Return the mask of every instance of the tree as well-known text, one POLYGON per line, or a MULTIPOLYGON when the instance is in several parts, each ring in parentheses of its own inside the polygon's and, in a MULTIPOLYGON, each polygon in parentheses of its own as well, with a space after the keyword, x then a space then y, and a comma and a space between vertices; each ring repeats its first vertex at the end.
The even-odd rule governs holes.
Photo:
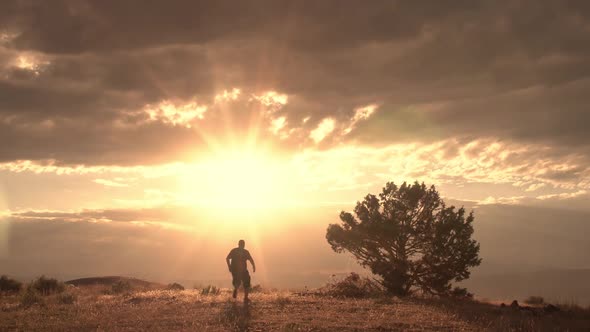
POLYGON ((473 212, 466 215, 463 207, 456 210, 454 206, 447 207, 434 186, 428 187, 417 182, 410 186, 404 182, 400 187, 389 181, 378 197, 369 193, 362 202, 358 201, 353 214, 342 210, 340 217, 342 224, 329 224, 326 237, 333 250, 339 253, 346 251, 352 253, 359 262, 381 278, 382 285, 391 293, 398 295, 406 295, 418 289, 426 294, 441 295, 451 294, 451 282, 467 279, 470 275, 469 268, 480 265, 479 244, 471 238, 473 231, 473 212))

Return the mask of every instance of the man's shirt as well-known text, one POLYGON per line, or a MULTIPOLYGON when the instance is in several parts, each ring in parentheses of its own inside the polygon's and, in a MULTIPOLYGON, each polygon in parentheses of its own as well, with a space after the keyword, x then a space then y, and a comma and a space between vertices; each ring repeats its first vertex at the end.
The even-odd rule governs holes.
POLYGON ((247 260, 253 260, 248 250, 242 249, 238 247, 231 250, 227 257, 231 260, 230 267, 232 272, 243 272, 247 270, 247 260))

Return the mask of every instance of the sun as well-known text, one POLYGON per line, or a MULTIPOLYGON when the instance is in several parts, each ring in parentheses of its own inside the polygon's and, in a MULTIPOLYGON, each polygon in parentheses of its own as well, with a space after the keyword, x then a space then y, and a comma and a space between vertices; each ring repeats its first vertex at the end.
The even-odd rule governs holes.
POLYGON ((252 150, 233 150, 215 154, 191 165, 184 174, 180 175, 182 198, 194 205, 227 210, 258 210, 271 209, 286 204, 292 200, 294 187, 287 162, 268 153, 252 150))

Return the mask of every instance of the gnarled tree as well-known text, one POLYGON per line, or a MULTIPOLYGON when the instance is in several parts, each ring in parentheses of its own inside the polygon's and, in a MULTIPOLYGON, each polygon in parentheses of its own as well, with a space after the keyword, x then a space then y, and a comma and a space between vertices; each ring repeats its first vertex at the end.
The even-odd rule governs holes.
POLYGON ((471 238, 473 233, 472 223, 474 219, 472 212, 466 215, 464 208, 447 207, 434 186, 429 188, 416 182, 412 185, 404 183, 399 187, 391 182, 386 184, 379 196, 368 194, 362 202, 358 202, 354 210, 354 215, 344 211, 339 215, 342 223, 329 225, 326 237, 333 250, 340 253, 346 251, 352 253, 362 265, 381 277, 383 286, 391 293, 399 295, 406 295, 417 289, 428 294, 444 295, 451 293, 451 282, 467 279, 470 275, 469 268, 480 264, 479 251, 479 244, 471 238))

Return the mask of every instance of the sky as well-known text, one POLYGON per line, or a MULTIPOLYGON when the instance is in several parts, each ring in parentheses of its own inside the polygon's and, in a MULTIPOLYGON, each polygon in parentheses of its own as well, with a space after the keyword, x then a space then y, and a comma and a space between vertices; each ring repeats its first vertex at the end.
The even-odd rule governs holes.
POLYGON ((349 257, 332 253, 324 237, 327 225, 338 222, 339 210, 349 210, 368 193, 378 193, 387 181, 435 184, 446 201, 475 210, 475 236, 482 244, 483 269, 505 264, 541 268, 590 268, 590 242, 582 236, 590 230, 590 8, 588 1, 246 1, 54 1, 10 0, 0 2, 0 260, 7 273, 22 276, 50 274, 66 277, 105 274, 126 274, 160 279, 213 280, 228 278, 224 264, 225 253, 243 237, 259 262, 259 282, 293 285, 304 280, 359 269, 349 257))

